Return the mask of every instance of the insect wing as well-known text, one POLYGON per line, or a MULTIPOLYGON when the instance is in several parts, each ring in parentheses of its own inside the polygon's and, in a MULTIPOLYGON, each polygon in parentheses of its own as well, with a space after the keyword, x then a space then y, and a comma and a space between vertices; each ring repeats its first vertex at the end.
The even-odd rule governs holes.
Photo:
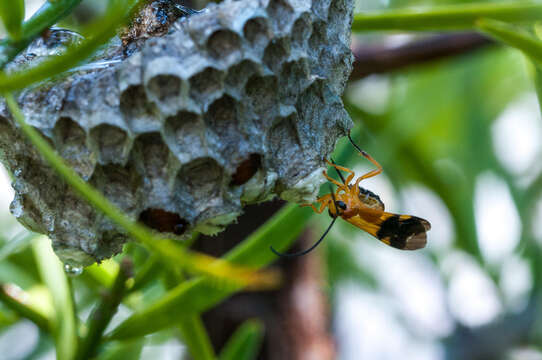
POLYGON ((386 244, 401 250, 415 250, 425 247, 427 241, 426 233, 431 227, 428 221, 414 216, 406 215, 401 215, 370 209, 363 209, 360 214, 345 220, 353 225, 367 232, 386 244))

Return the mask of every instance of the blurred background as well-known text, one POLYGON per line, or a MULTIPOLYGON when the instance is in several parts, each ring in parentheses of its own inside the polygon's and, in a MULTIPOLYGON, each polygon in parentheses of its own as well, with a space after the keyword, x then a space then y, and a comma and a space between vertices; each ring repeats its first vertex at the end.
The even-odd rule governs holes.
MULTIPOLYGON (((519 51, 495 44, 485 44, 460 54, 399 68, 388 72, 354 77, 348 85, 344 101, 355 124, 354 139, 384 167, 383 174, 361 184, 380 196, 388 211, 422 217, 432 224, 426 248, 415 252, 402 252, 385 245, 346 222, 338 221, 319 250, 308 256, 321 257, 322 289, 327 296, 331 320, 331 331, 339 358, 344 360, 367 359, 494 359, 527 360, 542 359, 542 319, 540 315, 542 222, 542 124, 539 105, 532 80, 534 70, 519 51)), ((8 213, 13 194, 6 171, 0 170, 0 281, 14 283, 28 291, 40 291, 37 274, 28 267, 30 254, 25 245, 30 234, 8 213), (22 249, 3 255, 6 244, 22 249)), ((0 319, 0 359, 54 359, 53 344, 30 321, 11 319, 2 315, 0 319)), ((353 47, 362 51, 377 45, 392 49, 426 38, 432 34, 404 34, 379 32, 353 36, 353 47)), ((185 347, 177 340, 161 332, 145 347, 141 359, 179 359, 185 347)), ((398 7, 427 6, 467 2, 443 0, 358 0, 356 11, 372 11, 398 7)), ((343 138, 334 156, 358 175, 373 169, 343 138)), ((76 298, 83 313, 89 314, 93 299, 87 296, 89 283, 84 280, 75 284, 76 298)), ((312 217, 310 236, 315 239, 324 231, 331 219, 325 214, 312 217)), ((44 1, 27 1, 27 18, 44 1)), ((98 12, 105 1, 86 1, 85 6, 98 12)), ((87 10, 82 10, 66 23, 80 21, 87 10)), ((193 7, 205 6, 203 2, 194 2, 193 7)))
MULTIPOLYGON (((542 237, 542 146, 542 127, 539 104, 532 83, 533 68, 520 52, 500 45, 485 45, 460 55, 407 67, 386 74, 372 75, 350 82, 344 100, 356 125, 358 143, 384 166, 384 174, 367 180, 363 186, 380 195, 389 211, 420 216, 430 221, 432 225, 426 249, 410 253, 391 249, 344 222, 337 223, 325 245, 334 315, 333 323, 341 359, 542 359, 540 309, 540 248, 542 237)), ((386 44, 391 50, 420 40, 429 34, 391 34, 373 33, 354 37, 352 48, 386 44)), ((466 1, 366 1, 358 1, 358 12, 396 7, 461 3, 466 1)), ((370 169, 368 162, 355 155, 346 163, 360 174, 370 169)), ((348 151, 355 153, 347 144, 348 151)))

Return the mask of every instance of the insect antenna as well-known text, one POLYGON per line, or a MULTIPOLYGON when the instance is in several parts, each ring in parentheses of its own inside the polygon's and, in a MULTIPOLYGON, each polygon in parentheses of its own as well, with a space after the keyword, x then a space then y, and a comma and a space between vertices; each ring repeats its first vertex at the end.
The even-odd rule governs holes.
MULTIPOLYGON (((338 217, 337 212, 332 221, 326 230, 318 241, 308 249, 299 252, 293 253, 281 253, 276 250, 271 246, 270 247, 271 251, 278 256, 290 258, 297 257, 305 255, 313 250, 320 244, 331 229, 338 217)), ((333 201, 336 210, 336 212, 338 208, 333 190, 330 184, 330 190, 333 201)))
MULTIPOLYGON (((344 185, 345 183, 346 185, 346 181, 341 172, 336 168, 334 168, 338 175, 341 179, 344 185)), ((336 163, 331 157, 330 159, 332 164, 336 165, 336 163)))
POLYGON ((368 155, 365 151, 360 148, 353 140, 351 136, 351 131, 349 130, 347 135, 351 143, 363 156, 367 157, 368 155))

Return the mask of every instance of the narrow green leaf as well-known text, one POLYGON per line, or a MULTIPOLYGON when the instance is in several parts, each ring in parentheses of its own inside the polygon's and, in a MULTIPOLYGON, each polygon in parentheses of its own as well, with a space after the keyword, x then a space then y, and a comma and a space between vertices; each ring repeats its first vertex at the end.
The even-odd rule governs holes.
POLYGON ((203 323, 199 315, 190 315, 179 320, 179 328, 183 337, 183 341, 186 345, 191 356, 195 360, 212 360, 216 358, 214 354, 213 348, 203 323))
POLYGON ((523 30, 515 26, 513 26, 503 22, 489 19, 481 19, 476 22, 476 27, 496 39, 510 46, 517 48, 523 52, 539 65, 542 65, 542 41, 523 30))
POLYGON ((71 13, 71 11, 83 0, 47 0, 23 25, 23 38, 28 38, 38 36, 43 30, 52 26, 71 13))
POLYGON ((461 4, 423 9, 400 9, 374 13, 360 14, 355 14, 352 26, 352 31, 357 32, 372 30, 396 30, 411 31, 444 30, 474 29, 476 20, 483 18, 487 18, 516 23, 522 22, 537 21, 542 18, 542 4, 538 1, 512 1, 510 2, 496 2, 461 4))
POLYGON ((96 263, 90 266, 85 268, 85 275, 89 275, 101 285, 109 289, 113 284, 118 273, 119 269, 119 265, 114 259, 108 259, 103 261, 99 264, 96 263))
POLYGON ((14 283, 22 288, 26 289, 31 287, 38 283, 38 280, 28 273, 27 269, 20 266, 9 261, 2 261, 0 264, 0 283, 14 283))
POLYGON ((17 40, 20 38, 21 34, 22 23, 24 19, 25 8, 24 4, 24 0, 4 0, 0 2, 0 16, 7 31, 11 38, 17 40))
POLYGON ((44 313, 41 309, 35 306, 36 301, 32 301, 32 295, 13 284, 4 284, 0 286, 0 301, 20 316, 28 319, 45 332, 51 332, 52 328, 48 314, 44 313))
POLYGON ((134 283, 132 287, 129 290, 131 293, 140 290, 155 279, 156 279, 163 268, 159 262, 157 255, 152 255, 139 269, 139 271, 135 274, 134 283))
MULTIPOLYGON (((116 328, 110 336, 114 339, 122 339, 141 336, 175 325, 179 317, 202 313, 211 308, 235 292, 242 289, 242 286, 226 288, 217 287, 209 278, 200 277, 183 283, 166 293, 160 300, 141 311, 135 313, 116 328)), ((269 246, 273 245, 277 250, 282 251, 289 247, 302 231, 307 221, 313 213, 310 209, 291 204, 287 206, 226 255, 225 259, 237 264, 251 266, 260 268, 265 266, 278 258, 270 251, 269 246)))
MULTIPOLYGON (((58 0, 54 1, 46 1, 35 14, 22 25, 21 30, 22 33, 19 39, 11 39, 0 42, 0 68, 2 68, 20 52, 25 49, 28 44, 46 29, 55 24, 71 12, 75 6, 79 4, 82 0, 58 0)), ((2 3, 8 3, 12 0, 2 0, 2 3)), ((13 0, 14 3, 18 1, 13 0)))
MULTIPOLYGON (((195 360, 211 360, 216 358, 209 336, 199 314, 192 314, 194 315, 184 316, 177 321, 177 326, 181 334, 182 341, 186 346, 191 357, 195 360)), ((186 281, 186 277, 184 273, 180 271, 169 270, 164 272, 163 277, 167 289, 173 288, 182 282, 186 281)))
POLYGON ((240 326, 228 341, 219 356, 219 360, 249 360, 256 359, 263 337, 264 327, 260 320, 248 320, 240 326))
POLYGON ((99 47, 105 43, 116 34, 116 29, 126 21, 129 11, 126 9, 132 9, 136 3, 142 0, 116 0, 104 16, 94 27, 99 30, 80 44, 69 48, 65 54, 51 58, 42 62, 37 66, 8 74, 0 72, 0 92, 7 92, 21 89, 37 82, 42 81, 62 72, 66 71, 74 67, 94 53, 99 47))
POLYGON ((18 316, 14 313, 9 311, 10 310, 6 311, 8 309, 1 309, 0 312, 0 328, 3 328, 14 324, 19 320, 18 316))
POLYGON ((22 251, 28 246, 29 246, 32 240, 39 235, 35 233, 25 231, 19 234, 18 234, 10 240, 5 243, 0 250, 0 262, 4 261, 5 259, 14 254, 22 251))
POLYGON ((136 340, 115 343, 109 346, 105 349, 103 354, 100 355, 99 360, 116 360, 137 359, 141 359, 141 354, 144 344, 144 339, 134 339, 136 340))
POLYGON ((42 280, 47 286, 51 294, 55 311, 54 334, 56 345, 56 352, 58 360, 70 360, 74 358, 77 346, 77 337, 75 315, 71 296, 66 276, 62 264, 52 250, 50 240, 44 236, 35 238, 32 244, 34 255, 42 280))

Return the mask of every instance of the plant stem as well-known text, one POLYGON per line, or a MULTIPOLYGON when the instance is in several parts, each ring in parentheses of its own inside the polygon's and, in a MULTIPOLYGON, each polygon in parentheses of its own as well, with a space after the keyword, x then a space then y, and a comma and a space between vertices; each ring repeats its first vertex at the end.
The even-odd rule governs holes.
POLYGON ((16 40, 5 40, 0 46, 0 69, 4 67, 11 60, 27 47, 29 43, 42 33, 46 29, 50 27, 69 14, 82 0, 58 0, 56 1, 48 1, 28 20, 23 24, 21 29, 22 35, 20 39, 16 40))
POLYGON ((147 260, 140 268, 138 272, 135 275, 134 284, 129 290, 130 294, 141 289, 145 286, 151 281, 156 278, 159 272, 162 271, 162 267, 158 260, 158 255, 153 254, 147 260))
POLYGON ((89 359, 94 356, 100 344, 104 332, 107 326, 114 315, 123 298, 126 293, 126 280, 133 276, 133 264, 128 258, 124 258, 120 265, 118 274, 112 287, 107 293, 103 295, 101 303, 95 308, 90 317, 88 328, 88 332, 85 338, 81 341, 76 359, 89 359))
POLYGON ((506 44, 516 48, 523 52, 539 65, 542 64, 542 41, 541 41, 528 33, 516 27, 503 22, 489 19, 481 19, 476 22, 476 26, 481 30, 496 39, 506 44))
POLYGON ((514 1, 512 2, 494 3, 466 4, 446 6, 424 10, 414 9, 403 9, 367 14, 355 14, 352 26, 352 31, 357 32, 372 30, 394 30, 415 31, 465 29, 474 29, 476 20, 484 17, 509 22, 520 22, 537 21, 542 18, 542 3, 535 1, 528 1, 524 2, 514 1))

